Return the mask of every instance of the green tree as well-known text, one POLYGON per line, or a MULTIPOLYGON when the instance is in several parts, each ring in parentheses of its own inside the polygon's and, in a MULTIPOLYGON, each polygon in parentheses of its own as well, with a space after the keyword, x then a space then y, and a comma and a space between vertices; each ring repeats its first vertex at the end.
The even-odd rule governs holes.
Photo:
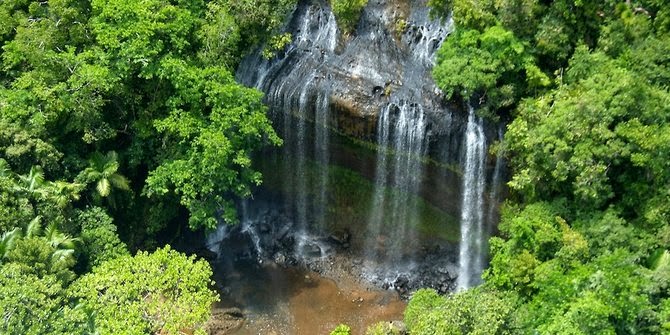
POLYGON ((64 284, 68 283, 74 279, 75 275, 71 270, 76 262, 72 249, 58 248, 51 246, 47 240, 42 237, 25 237, 17 240, 7 256, 7 262, 18 264, 39 277, 44 277, 50 275, 54 276, 64 284))
POLYGON ((218 2, 209 2, 207 6, 206 22, 200 28, 198 35, 202 43, 202 48, 198 51, 198 56, 203 63, 210 66, 215 65, 222 65, 232 70, 236 66, 239 61, 239 55, 237 51, 240 47, 241 39, 241 29, 236 20, 237 16, 232 15, 229 11, 228 7, 218 2))
POLYGON ((223 67, 197 68, 175 58, 164 62, 161 77, 172 82, 177 90, 175 96, 166 102, 172 111, 170 116, 155 122, 155 128, 165 136, 165 143, 170 143, 160 165, 150 173, 145 190, 146 196, 164 195, 171 191, 178 195, 181 203, 190 211, 189 225, 193 228, 201 227, 214 228, 217 224, 217 211, 229 223, 236 222, 237 214, 232 202, 232 196, 247 197, 251 194, 250 186, 261 184, 261 175, 251 167, 251 153, 267 142, 278 145, 281 141, 275 133, 265 115, 266 108, 261 102, 261 94, 256 90, 245 88, 234 82, 232 75, 223 67))
POLYGON ((345 34, 350 34, 354 31, 359 20, 362 12, 368 1, 369 0, 331 0, 331 7, 340 28, 345 34))
POLYGON ((178 334, 185 330, 194 331, 198 334, 204 333, 202 327, 204 323, 210 316, 212 303, 218 300, 218 296, 209 288, 212 273, 208 264, 201 260, 197 261, 192 257, 188 257, 173 250, 168 246, 152 253, 140 252, 133 257, 126 255, 102 263, 94 268, 92 272, 81 277, 70 288, 70 297, 79 300, 83 307, 96 312, 96 329, 102 334, 116 334, 123 333, 142 334, 147 333, 178 334))
POLYGON ((90 271, 94 267, 99 265, 106 261, 110 261, 121 256, 125 256, 129 254, 126 246, 120 239, 116 232, 118 228, 113 224, 113 220, 102 208, 97 207, 76 212, 76 220, 81 228, 80 236, 81 240, 82 253, 86 259, 86 269, 90 271))
POLYGON ((0 315, 3 315, 3 322, 0 322, 0 331, 4 334, 21 334, 32 335, 55 334, 91 334, 83 324, 81 312, 74 309, 68 301, 62 283, 55 276, 49 275, 39 277, 32 271, 27 270, 26 267, 15 264, 7 264, 0 267, 0 315))
POLYGON ((455 94, 468 101, 475 96, 479 99, 478 105, 493 109, 508 108, 514 105, 522 94, 529 90, 541 88, 550 85, 550 80, 534 63, 525 46, 512 33, 501 26, 492 26, 487 28, 482 32, 475 30, 458 29, 444 44, 437 54, 437 65, 433 71, 433 75, 438 85, 445 93, 447 98, 452 98, 455 94))
POLYGON ((515 295, 480 287, 448 296, 441 296, 431 289, 423 289, 416 292, 411 299, 405 312, 405 321, 409 330, 410 334, 481 334, 510 334, 514 319, 514 312, 516 305, 515 295))
POLYGON ((351 330, 350 327, 344 324, 340 324, 329 334, 332 335, 349 335, 351 334, 351 330))
MULTIPOLYGON (((513 315, 514 324, 503 327, 521 334, 663 334, 665 330, 663 302, 669 295, 666 262, 670 238, 669 222, 668 125, 670 95, 668 89, 667 14, 658 1, 560 1, 506 0, 473 2, 468 0, 432 0, 434 14, 447 16, 452 5, 457 28, 455 39, 440 50, 434 74, 437 83, 450 96, 460 96, 470 101, 496 90, 508 98, 501 104, 494 101, 479 101, 486 107, 511 120, 501 148, 510 158, 512 199, 501 216, 500 235, 490 241, 492 257, 489 268, 485 273, 486 286, 504 292, 514 292, 520 299, 513 315), (506 32, 508 39, 524 47, 519 62, 513 57, 497 60, 496 53, 506 48, 489 48, 481 37, 495 27, 506 32), (506 60, 510 66, 485 67, 506 60)), ((436 316, 425 328, 443 331, 454 324, 436 316)), ((468 313, 471 308, 465 304, 453 308, 459 313, 468 313)))
POLYGON ((234 17, 240 32, 240 39, 237 53, 243 55, 248 53, 256 48, 263 42, 272 37, 277 35, 282 25, 294 9, 295 10, 298 0, 250 0, 228 1, 222 1, 222 7, 225 7, 227 12, 234 17))

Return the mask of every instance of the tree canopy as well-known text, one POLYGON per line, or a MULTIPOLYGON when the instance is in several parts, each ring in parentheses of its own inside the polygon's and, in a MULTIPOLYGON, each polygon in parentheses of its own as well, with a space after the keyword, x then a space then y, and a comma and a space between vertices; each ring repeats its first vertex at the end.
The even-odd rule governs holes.
POLYGON ((281 144, 265 114, 261 92, 236 84, 232 73, 243 56, 276 32, 295 5, 295 0, 203 1, 161 0, 23 1, 0 1, 0 273, 0 316, 0 334, 90 334, 151 333, 174 334, 184 331, 200 333, 216 296, 210 288, 210 265, 172 250, 168 246, 149 253, 137 249, 155 249, 160 231, 187 224, 194 229, 214 228, 220 222, 234 223, 237 217, 233 204, 235 198, 247 197, 263 178, 252 165, 251 156, 265 146, 281 144))

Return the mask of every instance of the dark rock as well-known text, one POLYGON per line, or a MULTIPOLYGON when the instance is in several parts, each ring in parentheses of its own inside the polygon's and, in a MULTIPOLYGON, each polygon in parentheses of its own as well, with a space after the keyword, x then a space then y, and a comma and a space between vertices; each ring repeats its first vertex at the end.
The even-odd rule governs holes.
POLYGON ((295 237, 292 235, 287 235, 279 241, 282 247, 286 250, 292 250, 295 245, 295 237))
POLYGON ((320 246, 318 244, 314 243, 307 243, 307 244, 303 246, 303 251, 306 256, 311 257, 320 257, 322 254, 322 250, 320 246))
POLYGON ((349 244, 351 237, 351 233, 347 230, 339 230, 334 232, 329 236, 329 240, 341 246, 344 246, 345 244, 349 244))
POLYGON ((266 222, 262 222, 259 226, 259 231, 261 234, 265 234, 271 231, 272 229, 272 227, 270 223, 266 222))
POLYGON ((226 310, 224 310, 224 314, 231 317, 232 318, 238 318, 236 319, 244 318, 244 315, 242 311, 238 308, 233 307, 226 310))
POLYGON ((198 257, 204 259, 208 261, 213 261, 217 259, 217 254, 214 252, 206 248, 198 248, 195 253, 196 257, 198 257))
POLYGON ((399 275, 394 282, 394 286, 397 287, 406 287, 409 283, 409 278, 405 275, 399 275))
POLYGON ((244 320, 244 316, 242 312, 239 308, 230 308, 228 309, 216 309, 212 312, 212 316, 206 323, 204 327, 207 334, 212 335, 230 334, 243 326, 244 320))

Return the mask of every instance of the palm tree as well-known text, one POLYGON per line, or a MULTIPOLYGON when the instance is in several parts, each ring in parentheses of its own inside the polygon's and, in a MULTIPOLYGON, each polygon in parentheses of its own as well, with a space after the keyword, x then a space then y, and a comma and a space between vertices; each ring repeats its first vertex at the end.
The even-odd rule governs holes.
POLYGON ((42 231, 41 226, 41 216, 37 216, 25 225, 21 227, 14 228, 13 230, 3 233, 0 237, 0 262, 8 256, 9 252, 13 249, 15 244, 19 239, 24 238, 36 237, 40 235, 42 231))
POLYGON ((83 184, 75 183, 71 183, 64 181, 57 181, 53 182, 48 182, 48 192, 52 201, 57 204, 57 207, 64 208, 70 204, 72 200, 78 200, 80 197, 80 192, 84 186, 83 184))
POLYGON ((46 228, 43 235, 51 246, 56 249, 69 250, 74 250, 79 242, 80 242, 80 238, 73 238, 68 235, 63 233, 59 231, 54 223, 50 223, 46 228))
POLYGON ((48 193, 46 188, 47 184, 44 179, 44 174, 42 168, 39 166, 33 166, 30 170, 28 175, 18 175, 18 181, 14 187, 14 191, 26 194, 30 199, 38 199, 44 196, 48 193))
POLYGON ((11 169, 10 169, 9 165, 4 159, 0 159, 0 177, 6 177, 10 176, 11 169))
POLYGON ((8 253, 12 250, 17 239, 21 237, 21 228, 16 228, 12 230, 4 233, 0 237, 0 265, 3 260, 7 257, 8 253))
MULTIPOLYGON (((76 180, 88 185, 95 182, 95 189, 94 198, 108 198, 114 189, 126 191, 130 190, 128 179, 118 173, 119 166, 117 153, 113 150, 104 155, 96 151, 89 160, 89 167, 80 173, 76 180)), ((110 202, 111 206, 115 203, 110 202)))

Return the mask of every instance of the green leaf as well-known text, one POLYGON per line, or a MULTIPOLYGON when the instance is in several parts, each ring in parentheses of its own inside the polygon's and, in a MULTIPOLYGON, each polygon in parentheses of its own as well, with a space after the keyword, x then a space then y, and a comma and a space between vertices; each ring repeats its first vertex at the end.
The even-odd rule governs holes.
POLYGON ((103 197, 107 197, 110 194, 111 190, 111 185, 109 179, 105 178, 103 178, 98 181, 96 185, 96 189, 99 195, 103 197))

